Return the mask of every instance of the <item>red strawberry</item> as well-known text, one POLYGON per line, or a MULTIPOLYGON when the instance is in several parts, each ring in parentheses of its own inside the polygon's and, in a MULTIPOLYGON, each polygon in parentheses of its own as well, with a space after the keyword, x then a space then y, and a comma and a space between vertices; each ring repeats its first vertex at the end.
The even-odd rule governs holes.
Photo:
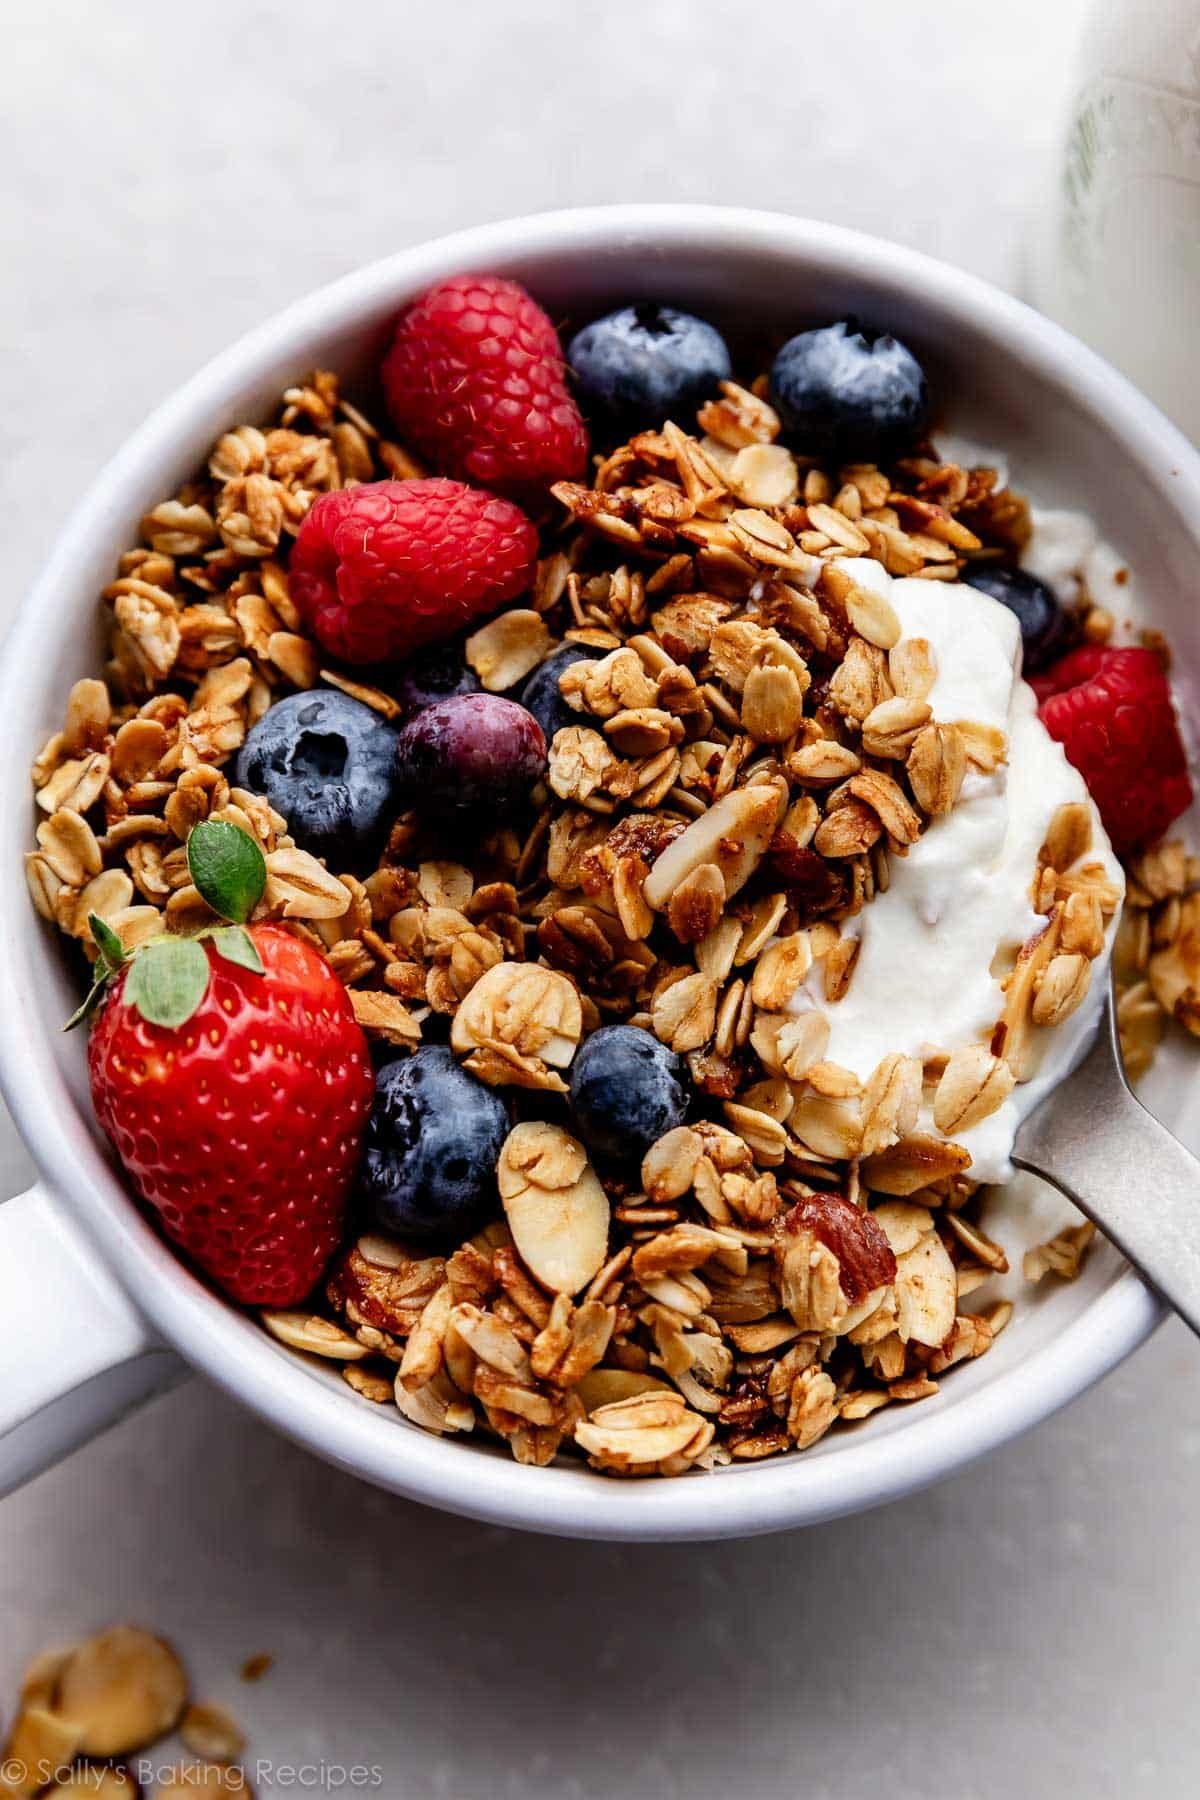
POLYGON ((496 276, 462 275, 432 287, 401 314, 381 374, 389 409, 401 435, 425 458, 442 470, 518 496, 561 479, 578 479, 587 467, 588 439, 581 415, 566 385, 564 356, 552 321, 519 284, 496 276))
POLYGON ((535 577, 538 542, 536 528, 519 508, 508 501, 448 479, 385 481, 322 494, 313 505, 298 534, 289 565, 289 593, 318 640, 333 655, 350 663, 366 664, 404 658, 427 643, 448 639, 480 616, 491 614, 526 589, 535 577))
POLYGON ((1168 683, 1160 661, 1150 650, 1086 645, 1073 651, 1030 681, 1038 696, 1040 718, 1087 783, 1115 851, 1122 854, 1158 838, 1192 802, 1192 788, 1168 683))
MULTIPOLYGON (((114 934, 93 918, 102 974, 112 982, 89 1045, 88 1060, 94 1110, 139 1196, 156 1211, 167 1235, 236 1302, 277 1307, 296 1304, 311 1291, 340 1240, 346 1202, 374 1092, 367 1042, 341 984, 320 952, 276 924, 225 927, 200 938, 157 939, 126 960, 114 934)), ((236 890, 243 871, 230 875, 229 856, 249 857, 246 835, 230 825, 198 826, 192 838, 208 833, 207 849, 225 863, 203 865, 188 842, 192 871, 206 897, 236 890)))

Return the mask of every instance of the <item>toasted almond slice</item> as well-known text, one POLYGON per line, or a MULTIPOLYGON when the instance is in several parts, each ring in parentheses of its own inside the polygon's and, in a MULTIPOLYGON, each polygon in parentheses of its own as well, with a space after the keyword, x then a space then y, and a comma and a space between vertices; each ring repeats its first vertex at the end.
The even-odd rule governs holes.
POLYGON ((695 869, 704 864, 714 864, 722 874, 727 902, 746 883, 767 849, 787 795, 781 783, 765 782, 732 790, 686 828, 660 855, 643 884, 644 899, 657 911, 665 910, 675 889, 695 869))
POLYGON ((260 1314, 263 1323, 270 1334, 289 1347, 315 1355, 343 1362, 356 1362, 369 1354, 368 1349, 334 1323, 318 1316, 298 1310, 263 1310, 260 1314))
POLYGON ((658 1378, 643 1372, 614 1368, 596 1368, 584 1375, 574 1390, 589 1415, 608 1405, 616 1404, 649 1392, 671 1392, 669 1385, 658 1378))
POLYGON ((518 1253, 535 1279, 554 1292, 577 1294, 593 1278, 605 1260, 610 1218, 609 1200, 578 1142, 556 1125, 530 1121, 516 1126, 502 1146, 497 1173, 502 1202, 518 1253), (579 1171, 567 1182, 561 1181, 558 1171, 564 1160, 579 1171))
POLYGON ((425 1386, 411 1393, 405 1388, 398 1371, 394 1391, 397 1408, 403 1417, 435 1435, 470 1431, 474 1424, 475 1413, 445 1372, 440 1372, 425 1386))
POLYGON ((1039 852, 1039 860, 1061 873, 1067 871, 1087 853, 1092 844, 1092 809, 1085 801, 1060 804, 1051 819, 1045 840, 1039 852))
POLYGON ((552 643, 550 633, 541 615, 534 610, 516 608, 501 613, 469 637, 465 644, 465 658, 488 692, 502 692, 512 688, 542 662, 549 653, 552 643))
POLYGON ((939 1347, 954 1328, 957 1305, 957 1283, 954 1265, 936 1230, 924 1234, 914 1247, 897 1258, 897 1271, 894 1284, 898 1332, 903 1342, 915 1341, 931 1348, 939 1347))
POLYGON ((899 1257, 913 1248, 927 1232, 933 1229, 933 1216, 927 1208, 894 1199, 871 1208, 871 1215, 883 1231, 895 1256, 899 1257))
POLYGON ((101 1758, 122 1756, 149 1745, 175 1728, 187 1699, 187 1677, 174 1651, 164 1642, 135 1626, 115 1626, 82 1643, 70 1656, 59 1678, 56 1711, 79 1726, 79 1750, 88 1755, 101 1758))
POLYGON ((186 1709, 180 1727, 180 1735, 185 1746, 192 1754, 211 1762, 230 1763, 243 1751, 246 1741, 244 1733, 225 1709, 215 1703, 194 1703, 186 1709))
POLYGON ((965 1171, 971 1165, 970 1153, 962 1146, 925 1133, 914 1133, 886 1149, 864 1160, 862 1167, 863 1180, 870 1190, 899 1197, 907 1196, 934 1182, 965 1171))
POLYGON ((799 1098, 789 1121, 792 1132, 808 1148, 820 1156, 844 1159, 857 1155, 862 1132, 860 1104, 857 1099, 829 1099, 816 1094, 805 1094, 799 1098))
POLYGON ((42 1772, 60 1768, 71 1762, 80 1749, 84 1729, 79 1723, 44 1706, 27 1703, 15 1719, 4 1752, 4 1761, 0 1765, 0 1774, 7 1776, 13 1794, 31 1795, 44 1785, 42 1772))

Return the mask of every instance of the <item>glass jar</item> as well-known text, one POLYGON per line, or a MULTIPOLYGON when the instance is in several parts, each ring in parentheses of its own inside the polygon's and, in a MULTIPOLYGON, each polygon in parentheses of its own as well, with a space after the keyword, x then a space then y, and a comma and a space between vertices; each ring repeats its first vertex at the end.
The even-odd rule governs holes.
POLYGON ((1200 441, 1200 75, 1200 0, 1096 0, 1085 28, 1057 194, 1050 209, 1050 232, 1035 266, 1035 300, 1129 375, 1193 437, 1200 441))

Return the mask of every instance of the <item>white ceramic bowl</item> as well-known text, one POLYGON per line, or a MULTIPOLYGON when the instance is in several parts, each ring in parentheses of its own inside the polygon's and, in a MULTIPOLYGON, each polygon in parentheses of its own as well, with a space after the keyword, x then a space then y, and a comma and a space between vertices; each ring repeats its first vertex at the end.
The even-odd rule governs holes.
MULTIPOLYGON (((926 361, 947 425, 1006 449, 1019 482, 1044 500, 1085 506, 1136 569, 1156 619, 1170 632, 1186 687, 1199 675, 1200 458, 1145 399, 1071 337, 984 283, 905 249, 818 223, 747 211, 681 206, 633 206, 555 214, 485 227, 397 254, 301 301, 219 357, 163 406, 98 477, 7 642, 0 685, 6 752, 0 795, 6 995, 0 1023, 0 1080, 45 1184, 0 1210, 0 1475, 11 1484, 158 1384, 175 1365, 163 1344, 312 1451, 386 1489, 476 1518, 553 1533, 611 1539, 700 1538, 768 1532, 874 1506, 946 1474, 1054 1412, 1143 1341, 1161 1315, 1157 1303, 1107 1247, 1089 1259, 1078 1282, 1029 1297, 988 1356, 951 1374, 936 1398, 830 1435, 806 1455, 674 1481, 612 1482, 571 1463, 534 1470, 463 1439, 437 1440, 349 1394, 336 1375, 293 1357, 187 1273, 131 1205, 89 1116, 82 1039, 59 1031, 78 996, 55 936, 34 917, 19 872, 34 820, 26 766, 60 718, 69 683, 100 666, 96 598, 144 511, 198 465, 221 430, 267 414, 284 386, 317 364, 352 375, 370 364, 391 314, 421 288, 458 270, 496 270, 523 280, 553 313, 579 315, 638 295, 672 300, 718 318, 794 328, 852 311, 897 331, 926 361)), ((1200 1114, 1187 1120, 1168 1070, 1160 1112, 1200 1149, 1200 1114)))

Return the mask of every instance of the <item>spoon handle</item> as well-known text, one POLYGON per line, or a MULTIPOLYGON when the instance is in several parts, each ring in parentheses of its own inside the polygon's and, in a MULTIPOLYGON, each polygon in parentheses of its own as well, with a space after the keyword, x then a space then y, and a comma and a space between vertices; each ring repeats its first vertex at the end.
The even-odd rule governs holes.
POLYGON ((1119 1249, 1163 1299, 1200 1335, 1200 1161, 1140 1104, 1125 1079, 1113 1004, 1109 995, 1094 1046, 1079 1067, 1035 1108, 1018 1132, 1012 1162, 1046 1179, 1077 1205, 1119 1249))

